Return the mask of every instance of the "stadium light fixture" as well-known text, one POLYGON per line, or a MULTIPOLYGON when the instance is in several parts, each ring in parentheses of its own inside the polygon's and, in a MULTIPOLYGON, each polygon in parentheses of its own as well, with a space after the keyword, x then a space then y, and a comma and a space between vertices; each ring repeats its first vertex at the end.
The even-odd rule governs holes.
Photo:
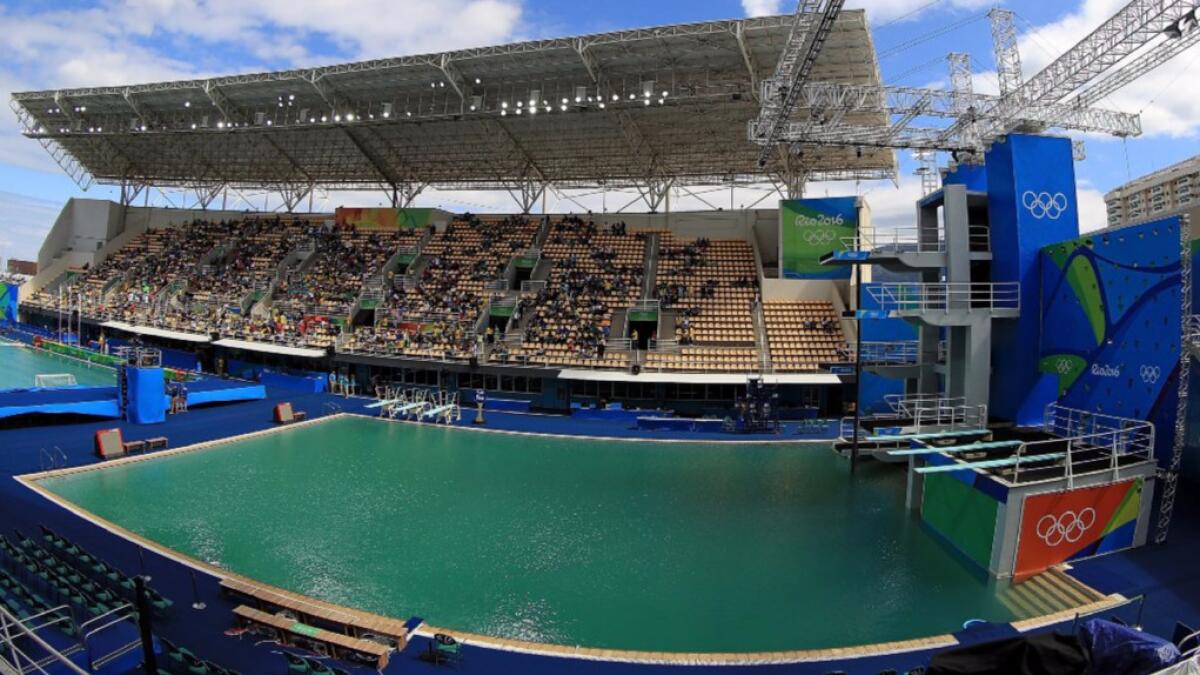
POLYGON ((602 101, 598 104, 598 106, 600 109, 604 109, 606 108, 606 104, 602 101))
POLYGON ((523 109, 522 108, 518 108, 516 111, 517 116, 518 115, 521 115, 523 111, 523 109))
POLYGON ((501 107, 502 109, 506 109, 508 108, 508 104, 506 101, 502 101, 501 103, 501 107))
POLYGON ((474 78, 474 84, 481 84, 481 80, 479 77, 475 77, 477 78, 474 78))
POLYGON ((191 102, 189 101, 185 101, 184 106, 186 108, 190 108, 191 106, 191 102))
POLYGON ((501 110, 500 115, 502 116, 506 116, 507 114, 507 110, 501 110))
POLYGON ((617 101, 619 100, 619 97, 616 93, 612 94, 612 101, 616 102, 617 101))
MULTIPOLYGON (((336 114, 334 118, 335 122, 340 122, 342 121, 342 117, 340 114, 336 114)), ((323 116, 322 120, 325 121, 325 119, 323 116)))
POLYGON ((273 124, 272 120, 268 119, 265 123, 267 127, 273 126, 273 124))
POLYGON ((567 110, 567 105, 564 104, 559 106, 561 111, 566 112, 567 110))

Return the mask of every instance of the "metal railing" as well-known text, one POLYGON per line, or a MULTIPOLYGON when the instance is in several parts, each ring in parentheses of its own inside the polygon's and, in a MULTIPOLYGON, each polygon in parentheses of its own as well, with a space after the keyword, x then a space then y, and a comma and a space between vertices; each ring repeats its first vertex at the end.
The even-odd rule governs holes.
POLYGON ((927 312, 1021 310, 1020 282, 935 282, 931 283, 909 282, 880 284, 866 289, 882 311, 894 312, 927 312))
MULTIPOLYGON (((88 675, 88 672, 77 665, 66 655, 52 646, 38 634, 38 630, 56 622, 51 622, 32 628, 9 612, 7 607, 0 604, 0 664, 17 673, 40 673, 44 674, 68 672, 77 675, 88 675)), ((48 611, 57 612, 66 608, 62 606, 48 611)), ((24 620, 30 621, 42 615, 38 615, 24 620)))
MULTIPOLYGON (((866 341, 862 343, 861 359, 865 365, 917 365, 921 363, 920 344, 918 340, 903 340, 901 341, 866 341)), ((938 363, 945 362, 947 354, 947 344, 946 340, 939 340, 936 357, 938 363)), ((849 356, 849 362, 853 363, 855 358, 854 343, 850 342, 846 346, 846 352, 849 356)))
MULTIPOLYGON (((946 243, 943 229, 922 228, 917 225, 880 229, 868 228, 858 230, 854 236, 842 237, 840 241, 846 250, 882 253, 920 252, 931 252, 940 253, 946 251, 946 243)), ((974 252, 990 251, 990 228, 982 225, 973 225, 968 227, 968 242, 969 250, 974 252)))
POLYGON ((547 285, 546 280, 526 280, 521 282, 521 287, 520 289, 522 293, 537 293, 545 289, 547 285))
POLYGON ((865 364, 876 365, 913 365, 920 362, 919 342, 915 340, 909 341, 863 341, 856 358, 865 364))
POLYGON ((639 311, 659 311, 661 308, 661 301, 656 299, 642 299, 644 300, 639 300, 630 305, 628 311, 632 312, 639 311))
POLYGON ((1056 455, 1063 455, 1063 476, 1071 488, 1074 484, 1075 464, 1078 453, 1085 452, 1091 454, 1099 452, 1107 455, 1107 465, 1102 469, 1112 471, 1114 481, 1119 479, 1123 458, 1132 458, 1147 461, 1154 461, 1155 427, 1147 421, 1104 414, 1062 406, 1057 403, 1049 403, 1046 408, 1042 430, 1053 438, 1023 443, 1016 451, 1012 482, 1019 483, 1022 457, 1056 455))
POLYGON ((1187 340, 1191 343, 1200 343, 1200 315, 1190 315, 1187 320, 1187 331, 1186 329, 1187 340))

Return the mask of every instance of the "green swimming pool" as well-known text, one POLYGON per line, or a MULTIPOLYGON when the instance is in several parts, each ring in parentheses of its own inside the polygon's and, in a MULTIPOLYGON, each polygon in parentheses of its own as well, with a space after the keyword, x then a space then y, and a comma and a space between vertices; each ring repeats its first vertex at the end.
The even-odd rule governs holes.
POLYGON ((773 444, 677 444, 552 438, 438 428, 355 417, 340 418, 203 450, 50 479, 45 487, 110 521, 189 555, 271 584, 346 605, 403 618, 418 614, 434 625, 497 636, 569 645, 661 651, 760 651, 845 646, 926 636, 958 630, 965 619, 1010 620, 996 592, 903 510, 904 476, 900 468, 866 461, 852 478, 847 463, 825 447, 773 444))
POLYGON ((89 364, 76 360, 27 347, 22 347, 4 340, 0 340, 0 389, 28 388, 35 386, 37 374, 72 374, 79 385, 113 385, 117 381, 114 369, 89 364))

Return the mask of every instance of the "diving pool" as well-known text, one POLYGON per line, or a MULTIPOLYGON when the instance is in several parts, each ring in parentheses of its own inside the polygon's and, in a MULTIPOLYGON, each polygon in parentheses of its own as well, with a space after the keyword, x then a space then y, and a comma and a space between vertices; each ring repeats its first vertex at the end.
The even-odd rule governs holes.
POLYGON ((197 559, 306 595, 399 618, 419 615, 431 624, 487 635, 574 646, 678 652, 738 652, 828 648, 922 637, 956 631, 966 619, 1012 620, 996 586, 956 557, 904 509, 905 472, 899 467, 865 461, 851 477, 847 462, 826 447, 774 444, 661 443, 559 438, 473 431, 343 416, 198 450, 41 480, 42 487, 109 521, 197 559))
POLYGON ((9 341, 0 339, 0 390, 35 387, 37 374, 70 374, 74 376, 78 385, 107 386, 116 384, 116 374, 113 369, 57 355, 9 341))

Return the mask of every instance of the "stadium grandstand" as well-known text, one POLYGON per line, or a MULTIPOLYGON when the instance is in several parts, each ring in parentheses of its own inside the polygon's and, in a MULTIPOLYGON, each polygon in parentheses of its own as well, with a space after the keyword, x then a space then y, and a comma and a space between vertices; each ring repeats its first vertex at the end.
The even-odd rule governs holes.
MULTIPOLYGON (((792 14, 654 27, 209 79, 13 93, 12 106, 26 138, 41 145, 78 187, 116 186, 119 201, 71 197, 47 234, 34 269, 0 278, 0 515, 0 673, 326 673, 614 673, 745 670, 794 673, 1185 673, 1200 666, 1200 589, 1190 564, 1200 552, 1200 506, 1189 491, 1199 480, 1189 405, 1192 354, 1200 353, 1200 317, 1193 313, 1193 213, 1182 207, 1138 219, 1129 187, 1113 198, 1113 227, 1085 235, 1074 170, 1081 150, 1067 133, 1138 137, 1141 117, 1100 106, 1105 96, 1171 59, 1200 35, 1195 2, 1132 2, 1034 76, 1022 74, 1012 11, 990 10, 999 94, 976 93, 967 54, 950 54, 949 90, 884 84, 867 14, 835 0, 801 0, 792 14), (909 224, 873 223, 869 193, 805 196, 810 183, 899 181, 899 151, 914 152, 923 184, 909 224), (757 204, 702 210, 673 209, 672 196, 709 186, 771 188, 757 204), (513 208, 477 213, 422 206, 424 191, 485 190, 508 194, 513 208), (547 209, 549 192, 637 193, 617 209, 547 209), (333 190, 380 192, 387 206, 316 209, 314 195, 333 190), (144 196, 161 187, 189 193, 192 208, 152 207, 144 196), (273 192, 281 208, 239 211, 228 195, 273 192)), ((1167 180, 1184 205, 1188 189, 1179 171, 1132 183, 1141 196, 1167 180)))

